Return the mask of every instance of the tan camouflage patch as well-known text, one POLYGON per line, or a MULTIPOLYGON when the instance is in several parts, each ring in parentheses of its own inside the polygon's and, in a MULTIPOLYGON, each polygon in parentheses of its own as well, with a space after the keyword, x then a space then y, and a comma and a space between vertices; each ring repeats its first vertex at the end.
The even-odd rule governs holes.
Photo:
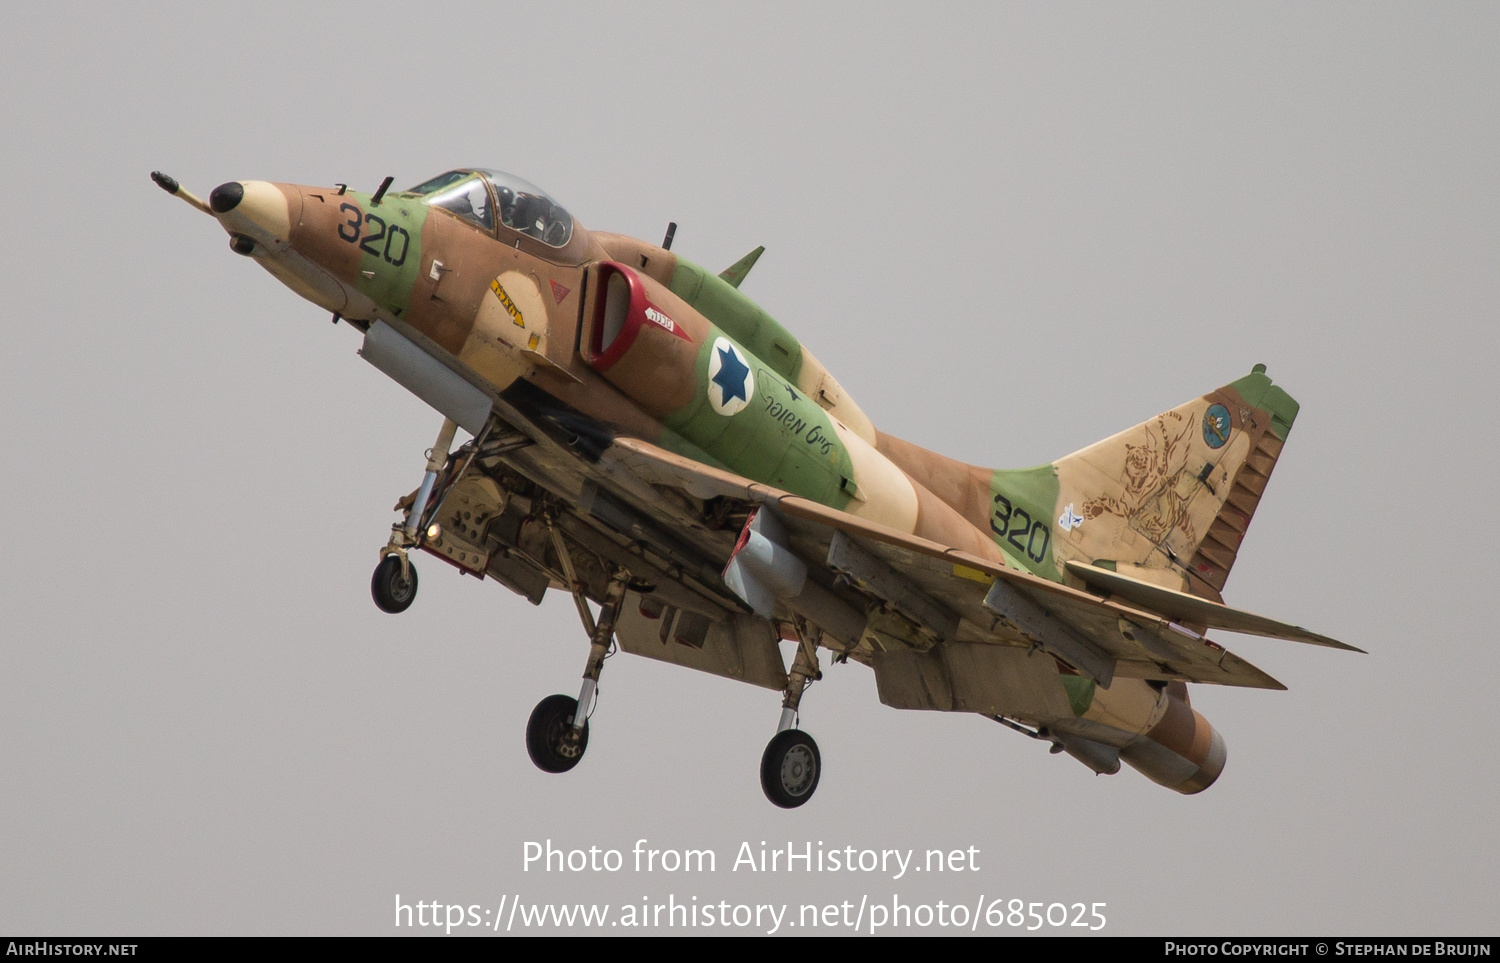
POLYGON ((1241 415, 1226 433, 1207 417, 1210 407, 1218 404, 1218 392, 1188 403, 1055 462, 1059 484, 1056 553, 1057 560, 1106 561, 1131 568, 1134 577, 1182 590, 1184 573, 1231 493, 1231 482, 1251 451, 1252 436, 1241 415), (1171 578, 1155 578, 1142 570, 1171 570, 1171 578))

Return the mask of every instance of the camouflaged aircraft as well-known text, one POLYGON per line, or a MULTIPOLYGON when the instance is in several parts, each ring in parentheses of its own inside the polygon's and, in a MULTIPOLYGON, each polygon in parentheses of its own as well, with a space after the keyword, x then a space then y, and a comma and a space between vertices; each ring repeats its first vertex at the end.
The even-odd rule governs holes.
POLYGON ((1283 689, 1282 684, 1204 635, 1210 628, 1360 651, 1317 633, 1223 605, 1221 592, 1299 408, 1258 366, 1244 377, 1050 464, 1012 471, 967 465, 880 432, 817 357, 738 289, 762 248, 717 275, 671 252, 674 224, 661 245, 586 229, 542 190, 508 173, 465 167, 393 194, 389 177, 373 193, 249 180, 218 185, 205 203, 159 172, 154 181, 220 222, 234 250, 363 335, 361 356, 445 416, 418 488, 403 499, 371 584, 379 608, 403 612, 417 593, 416 548, 538 604, 551 588, 571 594, 589 642, 580 694, 545 697, 530 716, 525 741, 536 766, 558 774, 583 758, 604 661, 616 648, 780 692, 781 720, 761 759, 762 788, 776 806, 797 807, 814 795, 823 767, 816 742, 798 726, 803 690, 822 673, 818 649, 872 667, 880 700, 893 708, 979 713, 1069 754, 1097 773, 1115 774, 1123 761, 1159 784, 1186 794, 1211 786, 1225 765, 1225 741, 1190 704, 1187 682, 1283 689), (795 642, 789 667, 779 647, 795 642), (471 439, 453 448, 460 427, 471 439))

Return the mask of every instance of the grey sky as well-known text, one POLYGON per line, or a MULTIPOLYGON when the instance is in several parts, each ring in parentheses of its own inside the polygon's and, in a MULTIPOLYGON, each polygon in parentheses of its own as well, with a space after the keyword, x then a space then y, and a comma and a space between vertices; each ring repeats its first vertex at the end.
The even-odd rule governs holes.
POLYGON ((0 167, 11 196, 1 237, 10 343, 0 355, 0 432, 11 539, 0 580, 0 931, 57 933, 392 933, 393 898, 493 906, 507 893, 529 901, 841 902, 847 899, 1105 901, 1111 934, 1494 934, 1497 904, 1493 549, 1495 317, 1500 291, 1500 10, 1490 4, 1243 5, 671 6, 635 5, 29 5, 9 11, 0 38, 0 167), (669 219, 680 223, 674 250, 717 271, 759 243, 768 251, 743 288, 814 350, 884 430, 981 465, 1043 463, 1242 375, 1260 361, 1303 409, 1225 594, 1230 602, 1359 644, 1369 657, 1225 635, 1228 646, 1291 686, 1285 694, 1195 687, 1194 701, 1229 743, 1225 775, 1203 796, 1180 798, 1128 770, 1107 779, 980 718, 885 709, 864 667, 835 666, 802 703, 827 767, 813 803, 784 813, 762 799, 756 767, 779 714, 776 694, 624 656, 608 664, 586 761, 566 777, 543 776, 527 760, 521 731, 537 699, 575 690, 587 648, 566 598, 539 608, 426 560, 418 603, 398 618, 374 610, 367 585, 397 497, 415 487, 440 417, 356 357, 357 337, 229 250, 222 229, 150 184, 159 167, 202 195, 229 178, 409 185, 459 163, 509 169, 548 190, 586 226, 658 239, 669 219), (980 851, 978 873, 762 876, 728 870, 741 841, 980 851), (524 841, 716 850, 715 875, 522 873, 524 841))

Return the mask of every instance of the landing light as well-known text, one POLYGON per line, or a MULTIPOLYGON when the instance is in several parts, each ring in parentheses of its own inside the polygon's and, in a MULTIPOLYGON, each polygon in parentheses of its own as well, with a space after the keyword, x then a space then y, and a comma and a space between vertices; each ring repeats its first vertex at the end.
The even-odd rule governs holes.
POLYGON ((438 523, 434 523, 427 528, 426 533, 427 537, 432 540, 435 540, 441 537, 442 531, 440 526, 438 523))

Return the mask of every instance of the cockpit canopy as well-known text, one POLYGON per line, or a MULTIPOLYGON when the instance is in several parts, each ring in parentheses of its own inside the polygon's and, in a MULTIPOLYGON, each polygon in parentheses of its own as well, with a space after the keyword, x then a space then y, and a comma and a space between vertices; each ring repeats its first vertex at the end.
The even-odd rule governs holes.
POLYGON ((484 169, 460 169, 446 172, 402 193, 423 196, 429 206, 442 208, 492 233, 495 228, 496 212, 501 225, 555 248, 564 248, 573 234, 572 217, 545 193, 525 180, 507 173, 484 169))

